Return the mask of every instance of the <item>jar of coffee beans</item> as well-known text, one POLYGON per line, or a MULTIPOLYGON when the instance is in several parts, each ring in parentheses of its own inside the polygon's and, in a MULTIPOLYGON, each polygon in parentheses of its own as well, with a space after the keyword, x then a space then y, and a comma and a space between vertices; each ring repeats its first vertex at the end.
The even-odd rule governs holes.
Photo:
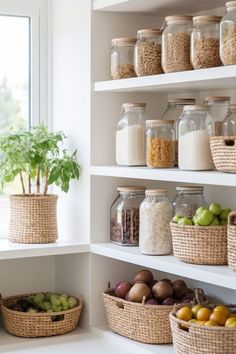
POLYGON ((142 202, 145 196, 145 187, 131 186, 133 187, 117 187, 118 195, 113 203, 111 207, 110 214, 110 234, 111 242, 121 245, 126 246, 139 246, 139 209, 142 202))

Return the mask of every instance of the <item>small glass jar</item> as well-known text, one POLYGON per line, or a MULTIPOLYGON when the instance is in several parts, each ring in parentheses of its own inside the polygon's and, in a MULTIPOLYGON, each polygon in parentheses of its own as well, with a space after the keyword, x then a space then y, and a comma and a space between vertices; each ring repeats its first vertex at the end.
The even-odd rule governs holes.
POLYGON ((122 106, 122 110, 121 115, 119 121, 117 125, 116 134, 116 162, 118 165, 131 166, 139 166, 146 165, 146 145, 145 126, 145 122, 147 118, 145 111, 146 107, 146 103, 124 103, 122 106))
POLYGON ((236 1, 231 1, 226 3, 226 13, 224 17, 222 19, 220 26, 220 54, 221 60, 224 65, 231 65, 236 64, 236 1))
POLYGON ((235 137, 236 135, 236 104, 231 104, 229 107, 229 111, 223 123, 223 134, 221 135, 228 137, 235 137))
POLYGON ((175 130, 175 122, 172 120, 150 120, 146 122, 147 150, 147 159, 146 157, 147 166, 151 168, 170 168, 174 167, 175 161, 175 141, 176 137, 175 130))
POLYGON ((140 207, 140 240, 139 244, 141 253, 147 255, 166 255, 171 253, 172 249, 172 242, 170 230, 170 222, 172 218, 172 206, 167 196, 167 190, 146 190, 146 197, 142 203, 140 207))
POLYGON ((134 48, 136 43, 136 39, 134 38, 117 38, 112 40, 111 63, 111 76, 114 80, 118 79, 131 78, 136 76, 134 69, 134 65, 133 61, 134 57, 134 48))
POLYGON ((182 217, 186 217, 187 218, 192 219, 197 209, 202 206, 207 208, 207 204, 204 195, 204 187, 202 186, 180 186, 176 188, 177 194, 174 199, 173 203, 173 207, 174 215, 178 215, 182 217))
POLYGON ((220 57, 220 51, 219 30, 220 26, 221 16, 197 16, 193 18, 194 28, 191 35, 191 63, 194 69, 201 69, 215 67, 222 65, 220 57))
POLYGON ((165 27, 162 36, 162 67, 165 73, 184 71, 193 69, 190 60, 190 40, 192 28, 192 16, 169 16, 165 18, 165 27))
POLYGON ((183 113, 180 118, 179 125, 179 143, 178 141, 179 149, 179 168, 185 170, 212 170, 214 167, 210 147, 210 137, 213 133, 213 121, 208 113, 208 108, 205 106, 199 106, 185 106, 183 113))
POLYGON ((208 108, 208 111, 214 123, 214 127, 213 132, 215 136, 222 136, 222 126, 223 122, 227 115, 229 110, 230 98, 229 96, 207 96, 204 103, 205 103, 208 108))
POLYGON ((135 71, 137 76, 141 76, 154 75, 163 73, 161 62, 161 43, 162 31, 159 29, 142 29, 137 32, 137 41, 135 46, 134 59, 135 71))
POLYGON ((118 195, 116 198, 111 207, 110 214, 110 234, 111 242, 121 245, 126 246, 139 246, 139 209, 145 195, 145 187, 136 187, 117 187, 118 195))

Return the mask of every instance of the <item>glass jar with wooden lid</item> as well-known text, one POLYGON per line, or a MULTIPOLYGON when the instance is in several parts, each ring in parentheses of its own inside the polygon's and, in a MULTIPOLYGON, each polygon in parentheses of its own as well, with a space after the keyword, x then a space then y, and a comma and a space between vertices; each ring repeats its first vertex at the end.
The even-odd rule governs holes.
POLYGON ((131 78, 136 76, 134 69, 134 49, 136 42, 136 38, 117 38, 112 40, 111 61, 111 75, 112 79, 118 79, 131 78))

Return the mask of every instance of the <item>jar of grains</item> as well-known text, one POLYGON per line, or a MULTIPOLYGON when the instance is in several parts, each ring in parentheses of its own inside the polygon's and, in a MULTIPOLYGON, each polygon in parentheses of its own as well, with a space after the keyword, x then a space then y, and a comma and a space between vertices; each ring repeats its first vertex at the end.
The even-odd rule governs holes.
POLYGON ((226 13, 221 22, 220 27, 220 56, 223 64, 226 65, 231 65, 236 64, 236 1, 231 1, 226 3, 226 13))
POLYGON ((159 29, 142 29, 137 32, 137 41, 135 46, 134 59, 135 71, 137 76, 143 76, 159 74, 163 73, 161 62, 161 41, 162 31, 159 29))
POLYGON ((180 118, 179 125, 179 168, 185 170, 210 170, 214 168, 210 147, 210 136, 213 132, 213 121, 210 116, 208 112, 208 108, 205 106, 199 106, 185 106, 183 113, 180 118))
POLYGON ((165 73, 182 71, 191 70, 192 66, 190 60, 190 44, 192 25, 192 16, 169 16, 165 18, 165 27, 162 36, 162 67, 165 73))
POLYGON ((145 187, 117 187, 118 195, 111 207, 110 216, 110 237, 112 242, 120 245, 129 246, 138 246, 139 242, 139 209, 140 205, 144 198, 145 194, 145 187))
POLYGON ((220 51, 219 30, 220 26, 221 16, 198 16, 193 18, 193 22, 194 28, 191 35, 191 63, 194 69, 201 69, 220 66, 222 65, 220 57, 220 51))
POLYGON ((229 110, 230 98, 230 96, 209 96, 205 97, 205 102, 204 102, 208 108, 208 113, 209 111, 210 116, 213 120, 214 125, 214 129, 213 132, 215 136, 222 136, 222 126, 223 122, 227 115, 229 110))
POLYGON ((170 229, 170 222, 172 218, 172 208, 171 204, 168 199, 166 190, 146 190, 146 197, 142 203, 140 207, 140 253, 148 255, 166 255, 171 253, 172 249, 172 245, 170 229))
POLYGON ((146 165, 146 147, 145 126, 145 122, 147 118, 145 113, 146 103, 124 103, 122 106, 122 110, 120 118, 117 126, 116 133, 116 161, 118 165, 137 166, 142 165, 146 165))
MULTIPOLYGON (((228 114, 225 119, 223 123, 223 134, 221 135, 228 137, 235 137, 236 135, 236 104, 231 104, 229 108, 229 110, 228 114)), ((233 146, 235 144, 233 140, 232 143, 233 146)), ((230 144, 229 142, 228 144, 230 144)))
POLYGON ((175 128, 175 122, 172 120, 150 120, 146 122, 147 150, 147 155, 146 160, 148 167, 153 168, 169 168, 174 167, 175 161, 175 141, 176 137, 175 128))
POLYGON ((175 166, 178 166, 178 122, 181 115, 183 111, 184 106, 187 105, 195 105, 195 99, 191 98, 175 98, 168 100, 167 108, 165 110, 161 118, 161 119, 166 120, 174 120, 175 122, 175 130, 176 134, 175 145, 175 166))
POLYGON ((136 41, 136 39, 134 38, 117 38, 112 40, 111 63, 111 75, 112 79, 118 79, 131 78, 136 76, 134 69, 133 59, 134 55, 134 49, 136 41))
POLYGON ((201 206, 206 207, 207 205, 204 195, 204 187, 202 186, 180 186, 176 188, 177 194, 174 199, 173 203, 173 207, 174 215, 178 215, 182 217, 186 217, 187 218, 192 219, 195 214, 196 210, 201 206))

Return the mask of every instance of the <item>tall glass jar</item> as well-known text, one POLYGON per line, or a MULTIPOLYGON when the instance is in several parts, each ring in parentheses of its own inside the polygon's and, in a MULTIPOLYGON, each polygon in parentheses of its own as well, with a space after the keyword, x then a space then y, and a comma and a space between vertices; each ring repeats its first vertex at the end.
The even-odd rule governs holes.
POLYGON ((235 137, 236 135, 236 104, 231 104, 233 105, 230 105, 228 114, 225 119, 223 123, 223 136, 235 137))
POLYGON ((185 170, 210 170, 214 168, 210 147, 210 136, 213 132, 213 121, 210 117, 208 113, 208 108, 205 106, 199 106, 185 106, 179 122, 179 168, 185 170))
POLYGON ((141 76, 154 75, 163 73, 161 65, 161 43, 162 31, 159 29, 142 29, 137 32, 137 41, 135 47, 134 62, 136 75, 141 76))
POLYGON ((182 217, 186 217, 187 218, 192 219, 195 214, 196 210, 201 206, 206 207, 207 205, 204 195, 204 187, 202 186, 180 186, 176 188, 177 194, 174 199, 173 203, 173 207, 174 215, 178 215, 182 217))
POLYGON ((144 103, 124 103, 122 106, 122 110, 121 115, 119 121, 117 125, 116 134, 116 161, 118 165, 133 166, 139 166, 146 165, 146 147, 145 126, 145 122, 147 118, 145 110, 147 105, 144 103))
POLYGON ((193 69, 190 60, 190 39, 192 27, 192 16, 169 16, 165 18, 165 27, 162 36, 162 67, 165 73, 184 71, 193 69))
POLYGON ((191 62, 194 69, 200 69, 220 66, 222 65, 219 52, 220 50, 219 31, 221 16, 197 16, 193 18, 194 28, 191 35, 191 62))
POLYGON ((221 136, 222 134, 222 126, 223 122, 227 115, 229 110, 230 98, 229 96, 207 96, 205 99, 205 103, 208 108, 208 111, 214 123, 214 135, 217 136, 221 136))
POLYGON ((116 198, 111 207, 110 214, 110 238, 113 243, 125 246, 138 246, 139 242, 139 209, 145 195, 145 187, 117 187, 118 195, 116 198))
POLYGON ((153 168, 169 168, 174 167, 175 161, 175 141, 176 137, 175 130, 175 122, 172 120, 150 120, 146 122, 147 147, 147 156, 146 160, 148 167, 153 168))
POLYGON ((146 190, 146 198, 142 203, 140 207, 140 240, 139 244, 141 253, 147 255, 166 255, 171 253, 172 249, 172 243, 170 229, 170 222, 172 218, 172 208, 171 204, 168 199, 166 190, 146 190))
POLYGON ((131 78, 136 76, 134 69, 133 56, 134 58, 134 48, 136 43, 136 39, 134 38, 117 38, 112 40, 111 63, 111 76, 114 80, 118 79, 131 78))
POLYGON ((220 54, 221 60, 224 65, 231 65, 236 64, 236 1, 231 1, 226 3, 226 13, 221 22, 220 27, 220 54))

